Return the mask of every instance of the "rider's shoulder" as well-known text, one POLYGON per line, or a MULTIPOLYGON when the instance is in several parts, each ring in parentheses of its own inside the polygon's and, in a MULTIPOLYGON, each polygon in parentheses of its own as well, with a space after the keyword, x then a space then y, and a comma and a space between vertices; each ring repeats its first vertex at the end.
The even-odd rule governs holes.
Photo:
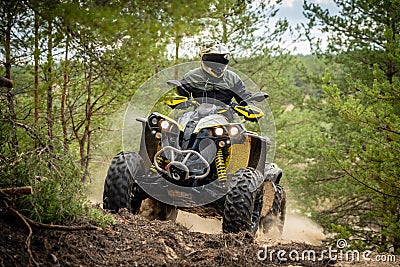
POLYGON ((241 79, 238 74, 231 70, 227 69, 224 74, 225 79, 227 79, 235 83, 239 82, 240 80, 241 82, 241 79))
POLYGON ((199 76, 203 75, 201 68, 199 67, 200 68, 196 68, 188 71, 184 76, 186 79, 186 77, 199 76))

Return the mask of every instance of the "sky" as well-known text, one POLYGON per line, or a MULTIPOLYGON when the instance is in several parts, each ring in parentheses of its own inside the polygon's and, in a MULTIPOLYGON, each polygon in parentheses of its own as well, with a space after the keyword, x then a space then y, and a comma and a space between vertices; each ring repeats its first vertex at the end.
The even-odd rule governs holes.
MULTIPOLYGON (((282 18, 286 17, 291 25, 294 27, 298 24, 307 22, 303 14, 303 10, 302 6, 303 4, 303 0, 283 0, 283 4, 279 7, 279 11, 276 18, 282 18)), ((289 46, 288 49, 293 52, 297 54, 310 54, 311 50, 308 42, 304 41, 289 46)), ((327 9, 333 14, 337 13, 338 9, 335 3, 331 0, 306 0, 309 2, 313 2, 319 4, 322 8, 327 9)), ((321 35, 318 30, 314 30, 313 33, 316 37, 322 38, 322 44, 326 44, 326 36, 321 35)), ((285 36, 287 42, 292 42, 293 38, 288 35, 285 36)))
MULTIPOLYGON (((271 26, 275 25, 275 22, 280 18, 284 18, 286 17, 293 28, 298 24, 307 22, 303 14, 303 0, 283 0, 282 4, 278 7, 279 11, 276 17, 271 19, 271 26)), ((289 33, 284 36, 284 44, 278 44, 285 47, 293 54, 302 54, 304 55, 311 54, 311 49, 309 43, 306 41, 293 43, 294 39, 289 33)), ((198 36, 193 38, 186 38, 180 47, 179 54, 180 57, 188 56, 189 58, 196 57, 198 50, 197 44, 200 37, 198 36)), ((309 2, 313 2, 319 4, 322 8, 326 8, 333 14, 337 13, 338 8, 337 7, 333 0, 306 0, 309 2)), ((326 45, 327 37, 319 33, 317 29, 313 29, 312 32, 318 38, 322 39, 322 46, 326 45)), ((173 43, 167 47, 169 58, 174 58, 175 52, 175 47, 173 43)))

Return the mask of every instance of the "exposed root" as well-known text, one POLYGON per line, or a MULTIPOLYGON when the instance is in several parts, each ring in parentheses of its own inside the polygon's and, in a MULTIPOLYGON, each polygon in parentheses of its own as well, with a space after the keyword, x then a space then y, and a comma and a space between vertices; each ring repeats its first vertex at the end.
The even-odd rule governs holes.
POLYGON ((0 191, 0 196, 3 200, 4 210, 0 209, 3 213, 10 213, 15 216, 22 220, 25 225, 28 229, 28 236, 26 239, 25 244, 29 258, 29 262, 34 264, 35 266, 39 266, 39 263, 35 259, 32 252, 31 247, 31 242, 33 234, 32 227, 51 230, 66 231, 72 231, 93 230, 97 230, 102 229, 93 225, 81 226, 74 226, 54 225, 39 223, 34 221, 22 214, 16 209, 9 205, 9 203, 14 203, 11 199, 9 194, 5 193, 5 191, 0 191))
POLYGON ((39 265, 34 258, 30 247, 30 244, 33 232, 31 227, 27 220, 26 221, 26 217, 16 210, 10 207, 7 208, 11 211, 21 219, 27 227, 29 231, 29 233, 25 243, 30 259, 29 258, 30 263, 31 261, 36 265, 34 266, 39 266, 39 265))

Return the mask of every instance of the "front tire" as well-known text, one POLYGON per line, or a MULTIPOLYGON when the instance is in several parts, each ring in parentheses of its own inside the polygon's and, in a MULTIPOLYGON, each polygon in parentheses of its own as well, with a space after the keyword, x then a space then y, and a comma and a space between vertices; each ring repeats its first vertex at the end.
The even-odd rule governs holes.
POLYGON ((120 152, 114 157, 108 170, 104 185, 103 198, 103 208, 117 213, 119 209, 129 207, 130 211, 136 214, 139 210, 142 200, 139 199, 132 201, 129 192, 137 185, 133 182, 135 177, 143 174, 144 170, 144 166, 142 158, 137 154, 133 152, 120 152))
POLYGON ((259 218, 258 202, 259 196, 262 192, 263 175, 256 169, 248 167, 240 169, 234 174, 230 183, 230 188, 225 198, 225 203, 223 217, 223 225, 222 223, 223 232, 228 233, 237 233, 241 231, 247 231, 255 234, 258 228, 259 218))

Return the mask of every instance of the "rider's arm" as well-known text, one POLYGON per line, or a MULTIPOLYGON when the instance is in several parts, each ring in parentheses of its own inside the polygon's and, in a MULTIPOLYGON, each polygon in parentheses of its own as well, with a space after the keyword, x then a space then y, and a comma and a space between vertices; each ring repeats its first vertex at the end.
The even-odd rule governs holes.
POLYGON ((177 90, 178 94, 182 96, 184 96, 190 98, 190 97, 192 90, 192 86, 190 86, 190 85, 185 79, 184 77, 181 81, 182 87, 178 87, 177 90))
POLYGON ((252 96, 252 93, 246 89, 246 88, 242 80, 239 79, 232 89, 233 93, 234 93, 234 97, 238 104, 243 106, 250 105, 255 105, 253 101, 245 101, 243 100, 247 99, 252 96))

